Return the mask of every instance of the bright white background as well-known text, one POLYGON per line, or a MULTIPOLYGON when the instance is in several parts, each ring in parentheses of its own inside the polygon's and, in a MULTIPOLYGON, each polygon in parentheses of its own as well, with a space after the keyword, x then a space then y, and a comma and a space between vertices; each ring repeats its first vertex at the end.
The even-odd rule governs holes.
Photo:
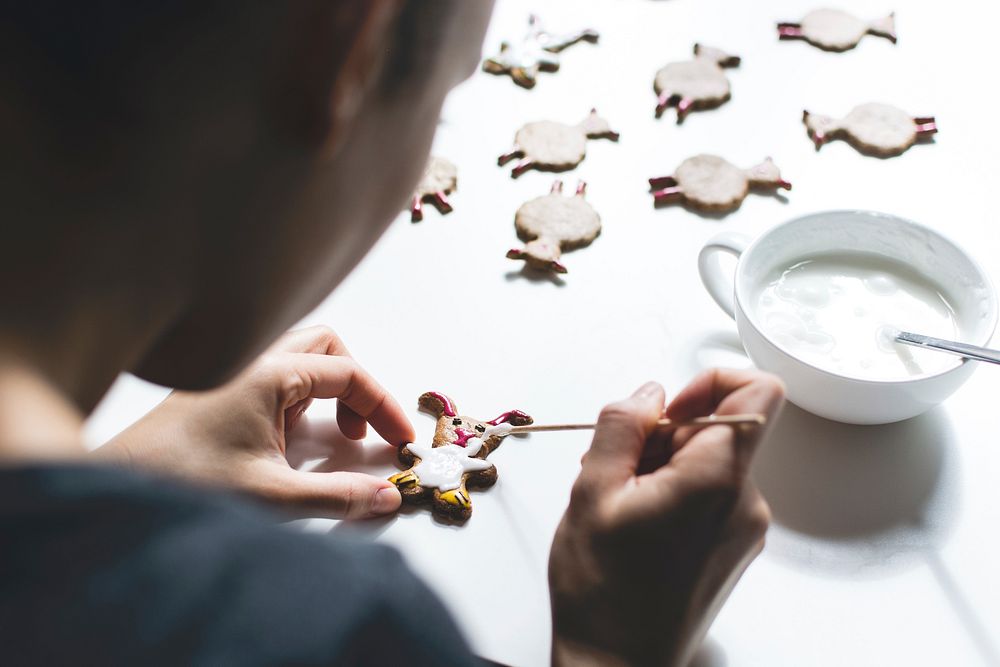
MULTIPOLYGON (((485 50, 523 33, 528 12, 536 10, 555 32, 589 26, 601 31, 600 45, 581 44, 564 52, 562 72, 542 76, 532 92, 515 87, 509 79, 479 72, 450 96, 439 129, 434 152, 457 162, 461 177, 453 214, 442 218, 431 207, 420 225, 402 215, 352 276, 304 322, 332 324, 362 362, 410 409, 421 439, 432 436, 433 420, 416 412, 416 396, 432 388, 452 395, 463 413, 489 418, 510 407, 522 408, 544 422, 591 420, 602 406, 653 378, 674 392, 702 367, 745 364, 733 326, 704 293, 696 274, 696 252, 715 232, 738 229, 752 235, 794 216, 830 208, 870 208, 916 219, 954 238, 998 277, 996 59, 997 5, 979 2, 839 2, 867 18, 897 10, 898 46, 871 36, 846 54, 827 54, 801 42, 778 42, 774 22, 799 19, 813 4, 805 0, 742 2, 735 0, 499 0, 485 50), (553 176, 532 171, 515 181, 494 163, 524 121, 547 119, 576 122, 594 105, 622 134, 621 142, 591 141, 584 164, 561 178, 589 182, 588 198, 603 217, 604 233, 591 247, 563 256, 570 273, 560 280, 525 277, 503 253, 516 244, 512 217, 520 203, 547 191, 553 176), (744 167, 771 155, 795 188, 783 200, 753 194, 739 211, 721 219, 700 217, 679 207, 654 211, 644 182, 698 152, 717 153, 744 167), (934 142, 887 161, 862 156, 840 141, 815 152, 799 119, 803 108, 837 116, 864 101, 887 101, 918 115, 936 115, 941 130, 934 142), (696 40, 743 56, 743 66, 730 72, 734 98, 719 110, 692 114, 682 127, 673 123, 673 111, 653 120, 652 74, 666 62, 687 58, 696 40)), ((754 475, 775 511, 767 548, 747 573, 713 627, 697 662, 703 665, 1000 665, 1000 489, 1000 454, 995 417, 1000 369, 984 368, 943 406, 910 422, 880 427, 852 427, 824 421, 789 406, 759 456, 754 475)), ((446 602, 480 655, 515 665, 545 665, 550 641, 545 567, 548 547, 589 440, 584 432, 511 438, 491 457, 501 473, 496 487, 473 495, 474 515, 465 527, 438 526, 425 511, 409 511, 389 520, 349 526, 314 519, 307 530, 362 533, 397 547, 446 602)), ((101 443, 158 401, 165 391, 125 376, 87 425, 90 440, 101 443)), ((306 461, 309 467, 363 469, 385 476, 394 471, 391 453, 373 437, 365 446, 344 442, 332 460, 306 461)), ((314 436, 327 432, 333 404, 310 409, 314 436)))

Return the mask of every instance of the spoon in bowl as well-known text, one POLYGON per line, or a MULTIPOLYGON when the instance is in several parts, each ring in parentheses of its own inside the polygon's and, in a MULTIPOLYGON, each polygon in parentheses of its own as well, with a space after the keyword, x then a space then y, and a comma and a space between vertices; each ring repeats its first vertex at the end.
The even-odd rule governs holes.
POLYGON ((891 339, 902 344, 949 353, 978 361, 1000 364, 1000 351, 964 343, 936 338, 886 327, 885 334, 891 339))

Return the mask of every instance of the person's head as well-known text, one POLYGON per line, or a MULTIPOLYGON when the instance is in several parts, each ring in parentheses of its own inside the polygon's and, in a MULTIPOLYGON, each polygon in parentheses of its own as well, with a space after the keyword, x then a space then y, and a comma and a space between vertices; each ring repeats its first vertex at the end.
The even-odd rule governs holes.
POLYGON ((4 239, 0 246, 2 336, 11 332, 56 340, 90 308, 118 313, 120 327, 138 327, 147 338, 128 362, 135 372, 156 382, 187 388, 207 387, 227 378, 328 294, 366 252, 403 205, 426 160, 444 95, 475 68, 493 0, 318 0, 230 2, 187 0, 165 2, 107 0, 84 3, 9 2, 0 12, 0 178, 4 239))

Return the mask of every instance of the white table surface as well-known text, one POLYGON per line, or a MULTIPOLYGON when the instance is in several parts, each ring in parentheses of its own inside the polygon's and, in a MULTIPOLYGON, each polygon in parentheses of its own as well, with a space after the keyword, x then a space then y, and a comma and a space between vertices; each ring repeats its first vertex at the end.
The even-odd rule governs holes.
MULTIPOLYGON (((776 38, 774 21, 798 19, 814 4, 807 0, 775 0, 766 4, 725 0, 499 0, 486 45, 489 54, 504 37, 519 37, 533 9, 556 31, 591 26, 601 31, 600 45, 581 44, 564 52, 562 72, 542 76, 532 92, 515 87, 509 79, 479 72, 449 97, 434 150, 458 163, 461 177, 453 214, 443 217, 430 208, 420 225, 402 215, 348 280, 304 322, 333 325, 364 364, 410 409, 420 438, 431 438, 434 420, 416 412, 416 396, 432 388, 452 395, 463 413, 487 418, 516 406, 547 422, 590 420, 605 403, 654 378, 674 392, 702 367, 746 365, 732 324, 701 288, 694 261, 701 244, 722 229, 755 234, 791 217, 831 208, 871 208, 910 217, 950 235, 996 275, 1000 245, 994 201, 1000 195, 995 81, 998 5, 966 1, 877 3, 843 0, 839 5, 871 18, 896 9, 899 44, 869 36, 851 53, 833 54, 776 38), (560 280, 525 278, 503 253, 516 244, 512 219, 519 204, 548 190, 554 176, 532 171, 515 181, 494 163, 523 122, 544 119, 578 121, 593 105, 623 134, 620 143, 592 141, 584 164, 561 178, 589 182, 588 198, 603 216, 604 233, 591 247, 563 256, 570 272, 560 280), (718 153, 746 167, 770 154, 794 186, 786 201, 752 194, 740 211, 723 218, 702 218, 679 207, 654 210, 645 182, 698 152, 718 153), (887 161, 861 156, 841 141, 815 152, 800 121, 802 108, 838 115, 865 101, 887 101, 919 115, 936 115, 941 130, 934 142, 887 161), (716 111, 692 114, 683 126, 653 118, 652 75, 664 62, 686 58, 696 40, 743 56, 743 65, 730 72, 734 99, 716 111)), ((754 476, 773 507, 774 521, 765 551, 746 574, 716 622, 698 659, 700 665, 1000 665, 1000 488, 1000 451, 995 418, 1000 369, 983 368, 946 404, 919 418, 884 427, 846 427, 788 407, 759 455, 754 476)), ((491 457, 501 474, 494 489, 473 493, 474 515, 465 527, 443 527, 422 510, 356 526, 313 519, 307 530, 364 533, 401 549, 417 572, 442 596, 479 654, 518 666, 547 663, 550 629, 545 575, 548 547, 589 440, 585 432, 511 438, 491 457)), ((165 390, 123 376, 88 424, 88 437, 97 444, 159 401, 165 390)), ((394 472, 391 454, 371 436, 366 446, 345 442, 331 460, 308 460, 307 467, 394 472)), ((332 404, 311 408, 313 435, 331 432, 332 404)))

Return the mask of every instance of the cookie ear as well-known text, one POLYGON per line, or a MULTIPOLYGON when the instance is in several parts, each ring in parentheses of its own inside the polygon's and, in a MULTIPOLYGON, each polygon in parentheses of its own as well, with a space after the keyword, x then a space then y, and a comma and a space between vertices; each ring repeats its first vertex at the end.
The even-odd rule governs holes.
POLYGON ((885 37, 895 44, 897 41, 897 36, 895 30, 894 13, 890 13, 889 15, 874 21, 870 24, 869 31, 873 35, 885 37))
POLYGON ((803 122, 807 129, 809 135, 818 150, 822 144, 830 139, 829 135, 834 132, 840 129, 839 125, 839 121, 829 116, 809 112, 806 110, 803 111, 803 122))
POLYGON ((588 138, 594 139, 605 138, 616 142, 620 137, 619 133, 614 131, 607 120, 599 116, 596 109, 592 109, 587 117, 578 125, 584 132, 588 138))
POLYGON ((529 415, 519 410, 510 410, 502 414, 496 418, 487 422, 489 424, 494 426, 499 424, 506 423, 516 426, 532 424, 534 419, 529 415))
POLYGON ((457 410, 453 401, 447 396, 438 392, 430 391, 421 395, 418 400, 418 405, 420 409, 439 418, 443 416, 454 417, 457 415, 457 410))
POLYGON ((693 50, 696 57, 708 59, 713 61, 720 67, 726 68, 737 67, 741 64, 741 57, 729 54, 717 48, 711 47, 696 43, 693 50))
POLYGON ((771 158, 769 157, 762 162, 747 170, 748 178, 752 186, 761 187, 777 187, 788 190, 791 190, 791 184, 782 178, 780 171, 771 158))

